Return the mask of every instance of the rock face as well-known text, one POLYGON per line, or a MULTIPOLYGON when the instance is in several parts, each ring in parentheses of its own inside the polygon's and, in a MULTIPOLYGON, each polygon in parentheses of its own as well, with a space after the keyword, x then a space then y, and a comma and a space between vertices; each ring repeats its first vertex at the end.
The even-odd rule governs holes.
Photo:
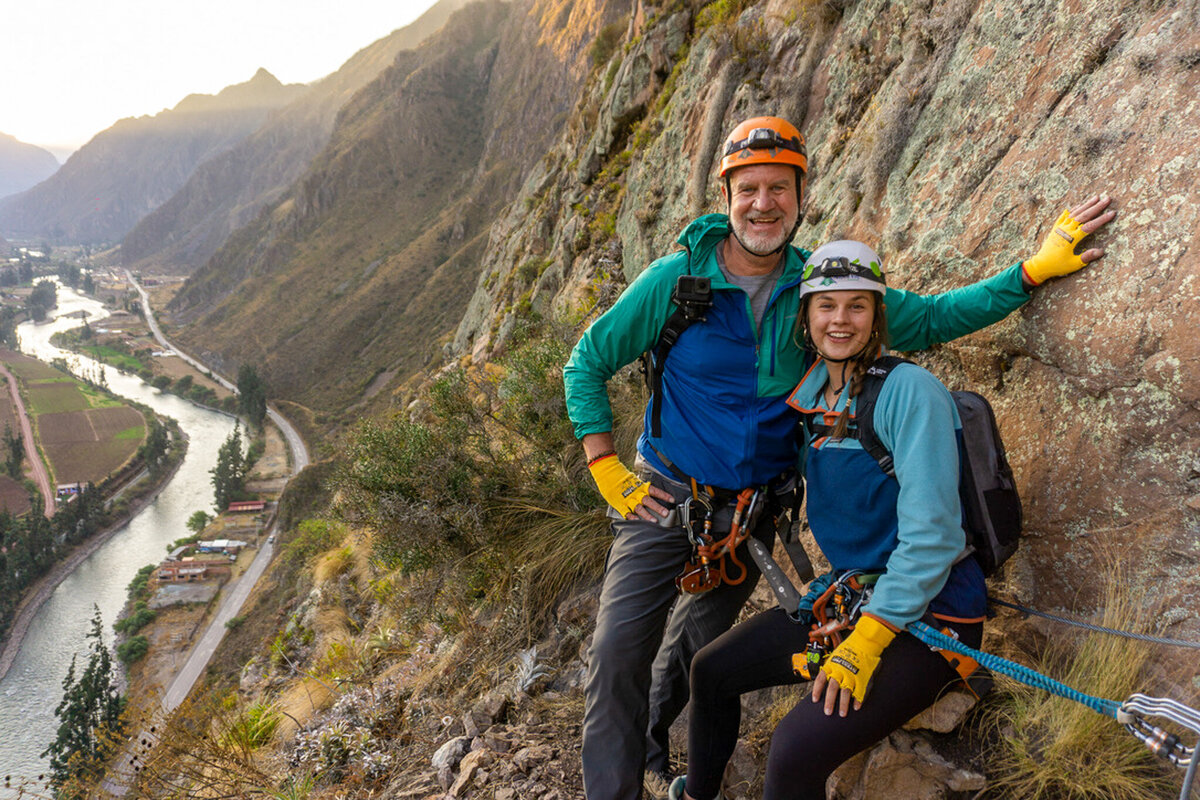
POLYGON ((261 69, 250 81, 226 88, 216 95, 189 95, 174 108, 150 117, 124 119, 95 137, 69 158, 61 170, 34 188, 0 202, 0 230, 22 236, 59 242, 95 244, 117 241, 142 218, 176 193, 198 165, 233 145, 260 127, 271 110, 286 105, 308 89, 300 85, 284 86, 269 73, 261 69))
MULTIPOLYGON (((574 319, 605 308, 621 285, 674 246, 674 237, 696 213, 720 209, 713 155, 736 120, 768 112, 796 120, 806 135, 811 164, 804 220, 795 242, 807 248, 834 238, 860 238, 880 248, 894 285, 928 294, 984 278, 1032 254, 1062 209, 1092 194, 1111 193, 1120 217, 1094 242, 1108 251, 1098 264, 1037 291, 1030 303, 1003 323, 916 357, 952 387, 982 390, 996 408, 1025 505, 1027 540, 1008 568, 1011 589, 1040 608, 1092 613, 1108 567, 1119 561, 1131 586, 1152 586, 1167 608, 1193 608, 1200 581, 1200 348, 1197 338, 1200 205, 1190 187, 1200 176, 1191 143, 1200 126, 1200 40, 1197 4, 1073 3, 1070 12, 1049 4, 871 1, 801 6, 768 0, 725 19, 715 5, 699 12, 647 6, 636 14, 603 79, 591 82, 550 156, 530 173, 519 198, 493 228, 479 281, 454 341, 455 350, 482 360, 503 349, 524 308, 574 319)), ((1167 616, 1171 635, 1200 639, 1200 619, 1183 612, 1167 616)), ((1180 696, 1196 695, 1197 686, 1161 686, 1180 696)))
POLYGON ((24 191, 51 176, 59 167, 57 159, 49 152, 39 147, 19 141, 11 135, 0 133, 0 198, 24 191))

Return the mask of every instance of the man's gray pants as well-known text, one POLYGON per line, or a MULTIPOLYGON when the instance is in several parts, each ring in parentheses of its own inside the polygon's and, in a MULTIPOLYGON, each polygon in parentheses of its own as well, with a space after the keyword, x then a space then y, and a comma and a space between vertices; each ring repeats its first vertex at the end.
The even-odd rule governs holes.
MULTIPOLYGON (((688 702, 690 660, 700 648, 731 627, 757 582, 760 573, 743 543, 736 555, 747 570, 746 579, 737 585, 724 584, 702 595, 679 595, 673 582, 691 556, 691 545, 682 527, 667 528, 640 520, 613 522, 614 540, 609 552, 589 660, 583 728, 582 759, 585 793, 588 800, 635 800, 641 796, 644 769, 667 770, 669 727, 688 702)), ((770 546, 774 536, 774 524, 770 513, 763 513, 753 534, 770 546)), ((719 536, 727 532, 730 509, 716 516, 719 536)))

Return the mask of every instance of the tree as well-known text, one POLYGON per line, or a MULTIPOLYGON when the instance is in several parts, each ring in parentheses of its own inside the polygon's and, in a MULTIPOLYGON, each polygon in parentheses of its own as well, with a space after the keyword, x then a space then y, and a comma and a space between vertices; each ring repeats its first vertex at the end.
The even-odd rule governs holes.
POLYGON ((61 264, 58 268, 58 275, 62 283, 74 288, 78 286, 81 278, 81 270, 77 265, 71 264, 61 264))
POLYGON ((200 533, 208 524, 212 518, 202 509, 193 513, 188 519, 185 526, 194 533, 200 533))
POLYGON ((149 649, 149 641, 145 635, 138 634, 133 636, 128 640, 117 646, 117 654, 119 659, 126 665, 130 664, 145 656, 149 649))
POLYGON ((12 306, 4 306, 0 308, 0 340, 12 349, 17 349, 18 343, 16 332, 18 309, 12 306))
POLYGON ((216 466, 210 472, 213 481, 215 501, 218 512, 223 511, 230 503, 243 495, 247 468, 243 451, 240 427, 236 426, 234 430, 220 447, 216 466))
POLYGON ((12 479, 21 480, 21 469, 24 457, 24 449, 21 437, 12 431, 11 425, 6 422, 3 441, 5 457, 5 471, 12 479))
POLYGON ((239 369, 237 384, 239 403, 239 413, 245 416, 254 428, 261 430, 267 412, 266 395, 266 386, 253 365, 243 364, 239 369))
POLYGON ((151 475, 157 478, 167 461, 170 443, 170 439, 165 427, 155 418, 151 416, 145 441, 139 449, 139 454, 144 461, 151 475))
POLYGON ((88 638, 90 642, 91 654, 82 674, 76 680, 76 656, 72 661, 63 683, 64 696, 54 713, 60 721, 56 739, 40 756, 50 756, 51 782, 59 798, 75 798, 84 796, 82 787, 100 772, 105 761, 117 748, 123 732, 122 715, 126 701, 117 689, 110 654, 103 640, 103 629, 99 610, 96 606, 88 638))
POLYGON ((26 307, 32 319, 38 321, 45 319, 47 312, 57 304, 57 287, 53 281, 43 280, 35 285, 26 302, 26 307))

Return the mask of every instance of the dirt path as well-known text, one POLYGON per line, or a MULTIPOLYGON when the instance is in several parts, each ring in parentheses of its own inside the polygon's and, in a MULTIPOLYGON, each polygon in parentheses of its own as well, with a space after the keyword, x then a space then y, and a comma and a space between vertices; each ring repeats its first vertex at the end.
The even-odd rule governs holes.
POLYGON ((30 421, 21 397, 16 379, 6 365, 0 363, 0 374, 7 379, 16 413, 21 424, 23 443, 27 459, 30 463, 33 477, 45 499, 45 517, 52 518, 56 509, 56 493, 50 482, 48 472, 37 450, 30 421))

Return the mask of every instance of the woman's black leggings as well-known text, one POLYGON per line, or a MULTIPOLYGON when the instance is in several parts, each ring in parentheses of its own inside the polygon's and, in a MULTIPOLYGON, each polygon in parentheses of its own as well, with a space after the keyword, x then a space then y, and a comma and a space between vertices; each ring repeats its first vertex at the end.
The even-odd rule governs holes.
MULTIPOLYGON (((933 703, 958 677, 944 657, 904 631, 885 650, 861 710, 850 710, 847 717, 824 715, 823 706, 804 696, 779 724, 772 737, 764 781, 763 800, 824 800, 826 778, 844 761, 878 741, 933 703)), ((792 670, 791 656, 807 647, 807 628, 792 621, 782 609, 776 608, 744 621, 699 651, 692 662, 687 791, 695 800, 710 800, 718 794, 726 764, 733 752, 740 729, 741 694, 766 687, 798 683, 804 680, 792 670)), ((982 635, 982 623, 954 625, 965 644, 978 648, 982 635)))

